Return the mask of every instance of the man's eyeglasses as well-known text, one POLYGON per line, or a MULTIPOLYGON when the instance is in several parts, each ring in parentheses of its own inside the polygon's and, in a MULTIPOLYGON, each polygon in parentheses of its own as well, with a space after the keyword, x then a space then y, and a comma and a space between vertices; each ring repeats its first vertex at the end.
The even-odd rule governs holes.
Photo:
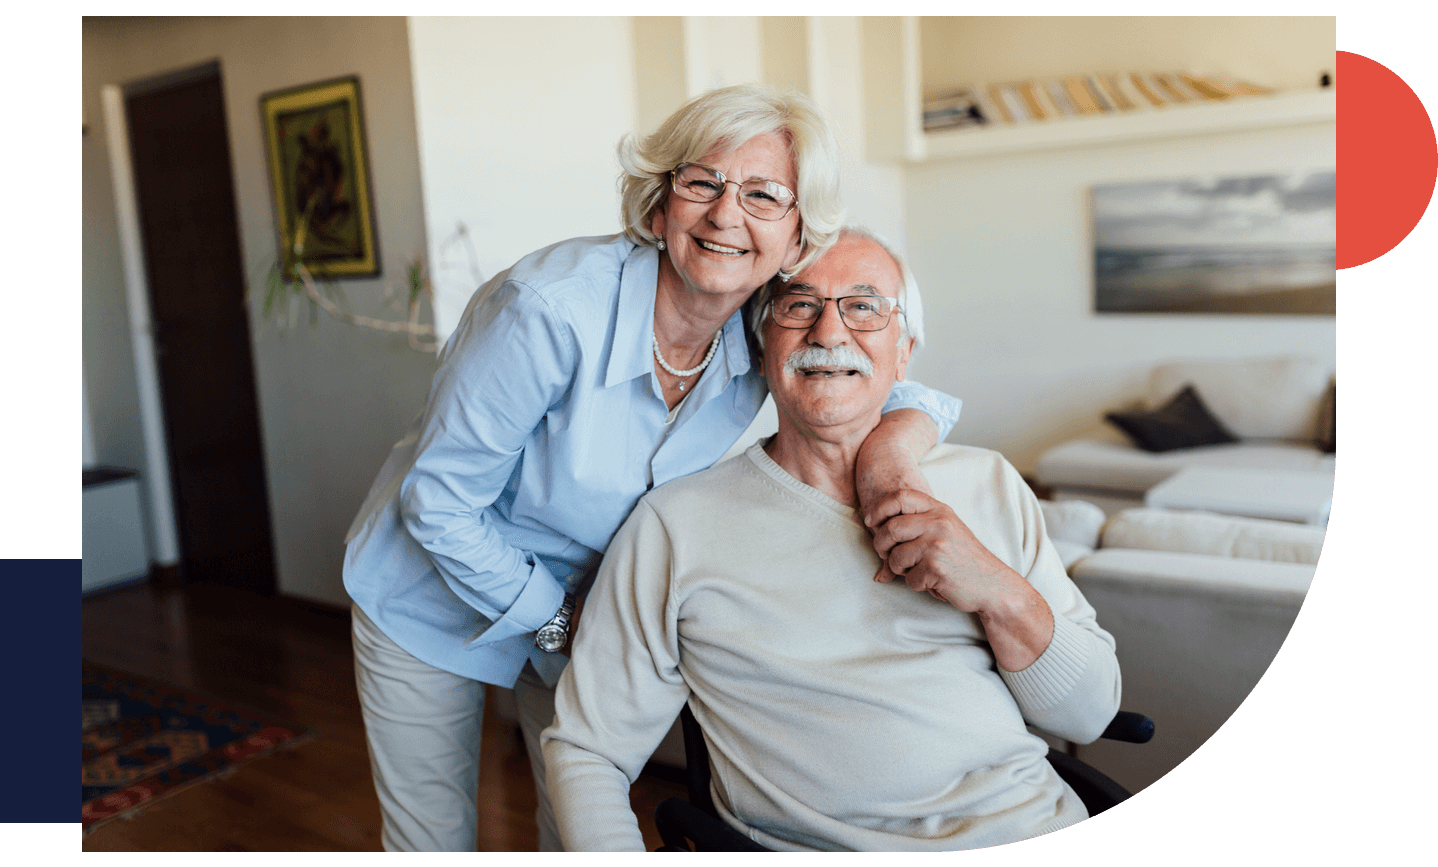
POLYGON ((785 186, 765 179, 753 179, 742 182, 728 180, 721 172, 703 165, 688 163, 681 165, 670 173, 674 192, 686 200, 697 202, 713 202, 725 192, 728 184, 739 186, 738 197, 741 207, 751 215, 766 221, 776 221, 785 217, 796 205, 796 195, 785 186))
POLYGON ((856 295, 830 299, 803 293, 787 293, 773 298, 770 303, 775 323, 784 328, 797 329, 809 327, 820 318, 825 302, 831 300, 835 302, 842 321, 850 329, 856 331, 879 331, 887 327, 892 313, 897 309, 897 301, 886 296, 876 295, 856 295))

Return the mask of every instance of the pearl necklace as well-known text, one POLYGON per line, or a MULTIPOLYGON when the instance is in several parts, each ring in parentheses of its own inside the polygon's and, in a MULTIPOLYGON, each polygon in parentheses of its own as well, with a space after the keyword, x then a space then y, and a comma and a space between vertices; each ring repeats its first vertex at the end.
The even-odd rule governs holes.
POLYGON ((689 370, 677 370, 667 362, 662 355, 656 333, 651 330, 655 358, 663 369, 680 378, 678 388, 683 392, 686 388, 685 378, 702 372, 709 364, 714 356, 722 335, 722 327, 715 335, 703 360, 699 365, 689 370))

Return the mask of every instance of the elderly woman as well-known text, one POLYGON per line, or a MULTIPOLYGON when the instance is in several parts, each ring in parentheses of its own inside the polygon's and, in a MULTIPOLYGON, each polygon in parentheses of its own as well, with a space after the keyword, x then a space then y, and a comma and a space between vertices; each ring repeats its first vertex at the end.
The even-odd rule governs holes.
MULTIPOLYGON (((713 465, 751 424, 767 393, 751 362, 743 306, 774 275, 791 275, 827 249, 842 223, 836 145, 821 116, 805 96, 742 85, 709 92, 685 105, 641 143, 621 142, 623 235, 569 240, 528 255, 477 291, 444 351, 425 409, 383 467, 349 534, 343 578, 352 598, 357 681, 383 820, 383 845, 390 850, 472 850, 476 844, 476 800, 484 684, 514 687, 539 797, 540 847, 559 849, 537 737, 553 718, 554 691, 576 605, 614 533, 646 490, 713 465)), ((865 503, 921 479, 916 462, 957 420, 959 401, 913 384, 900 384, 860 458, 859 485, 865 503)))

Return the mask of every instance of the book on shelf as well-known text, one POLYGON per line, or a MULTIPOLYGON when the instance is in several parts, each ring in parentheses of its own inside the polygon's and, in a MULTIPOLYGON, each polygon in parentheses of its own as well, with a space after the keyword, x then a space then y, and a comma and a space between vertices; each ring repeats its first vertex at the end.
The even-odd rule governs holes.
POLYGON ((1048 97, 1042 84, 1033 80, 1028 80, 1018 84, 1017 89, 1030 111, 1033 118, 1041 120, 1055 119, 1060 116, 1059 110, 1048 97))
POLYGON ((1106 90, 1097 76, 1092 75, 1080 76, 1083 87, 1098 106, 1102 113, 1114 113, 1120 110, 1116 103, 1106 90))
POLYGON ((969 84, 924 102, 922 123, 924 132, 1023 124, 1041 120, 1099 116, 1150 111, 1176 105, 1194 105, 1274 92, 1269 88, 1225 76, 1184 72, 1107 73, 1069 76, 1064 78, 1041 80, 1032 79, 995 84, 969 84))
POLYGON ((1114 75, 1106 77, 1109 82, 1109 89, 1118 95, 1122 95, 1129 104, 1133 106, 1132 111, 1152 111, 1156 108, 1143 93, 1139 91, 1133 83, 1132 75, 1114 75))
POLYGON ((1184 78, 1197 89, 1209 88, 1228 95, 1229 97, 1263 95, 1271 94, 1273 89, 1223 75, 1207 74, 1201 75, 1189 73, 1183 73, 1184 78), (1202 88, 1198 83, 1202 81, 1202 88))
POLYGON ((1219 100, 1234 98, 1237 94, 1221 88, 1209 82, 1203 77, 1184 72, 1179 74, 1183 81, 1206 99, 1219 100))
POLYGON ((1013 113, 1017 122, 1029 122, 1042 119, 1034 114, 1036 103, 1032 104, 1025 97, 1018 84, 1008 84, 1001 87, 1006 104, 1013 113))
POLYGON ((986 114, 977 88, 965 86, 944 96, 925 101, 923 111, 923 126, 926 131, 982 126, 991 122, 991 116, 986 114))
POLYGON ((1022 104, 1021 100, 1012 86, 995 84, 988 87, 991 99, 1011 124, 1020 124, 1026 122, 1030 119, 1022 104))
POLYGON ((1054 117, 1076 117, 1080 112, 1068 96, 1061 81, 1054 80, 1040 83, 1037 88, 1041 98, 1046 102, 1046 106, 1052 106, 1054 117))
POLYGON ((1154 90, 1154 86, 1148 81, 1146 76, 1138 73, 1132 73, 1128 76, 1128 80, 1150 106, 1155 107, 1164 107, 1169 103, 1154 90))
POLYGON ((1001 104, 995 101, 990 88, 975 86, 973 90, 981 112, 991 125, 1009 124, 1013 121, 1007 116, 1001 104))
POLYGON ((1085 77, 1079 76, 1072 76, 1062 80, 1062 91, 1066 95, 1078 114, 1085 115, 1103 114, 1111 110, 1098 94, 1091 90, 1085 77))
POLYGON ((1015 117, 1009 106, 1003 88, 999 85, 989 85, 985 90, 988 101, 993 107, 999 117, 1007 124, 1013 124, 1025 118, 1015 117))
POLYGON ((1268 94, 1274 92, 1269 88, 1224 76, 1200 75, 1186 72, 1176 73, 1155 73, 1142 76, 1135 74, 1134 83, 1147 82, 1149 90, 1173 104, 1192 104, 1230 99, 1236 97, 1268 94))
POLYGON ((1169 75, 1162 73, 1154 73, 1148 76, 1155 90, 1172 104, 1183 104, 1190 101, 1190 97, 1174 86, 1169 75))
POLYGON ((1202 102, 1213 98, 1198 89, 1181 73, 1169 73, 1168 78, 1172 86, 1187 97, 1189 102, 1202 102))
POLYGON ((1090 82, 1094 89, 1100 91, 1115 112, 1129 112, 1137 110, 1140 106, 1119 85, 1119 76, 1115 74, 1104 74, 1102 75, 1090 76, 1090 82))

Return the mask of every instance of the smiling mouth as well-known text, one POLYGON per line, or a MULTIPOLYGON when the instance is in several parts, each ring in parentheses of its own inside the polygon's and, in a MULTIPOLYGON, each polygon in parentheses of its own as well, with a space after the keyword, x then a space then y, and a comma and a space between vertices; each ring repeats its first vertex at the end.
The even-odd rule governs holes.
POLYGON ((802 374, 806 379, 817 377, 828 379, 853 376, 867 377, 875 374, 872 361, 854 349, 844 346, 827 349, 814 345, 792 352, 783 363, 783 370, 790 374, 802 374))
POLYGON ((707 250, 721 255, 737 257, 743 255, 748 251, 721 245, 701 239, 696 239, 699 246, 707 250))

